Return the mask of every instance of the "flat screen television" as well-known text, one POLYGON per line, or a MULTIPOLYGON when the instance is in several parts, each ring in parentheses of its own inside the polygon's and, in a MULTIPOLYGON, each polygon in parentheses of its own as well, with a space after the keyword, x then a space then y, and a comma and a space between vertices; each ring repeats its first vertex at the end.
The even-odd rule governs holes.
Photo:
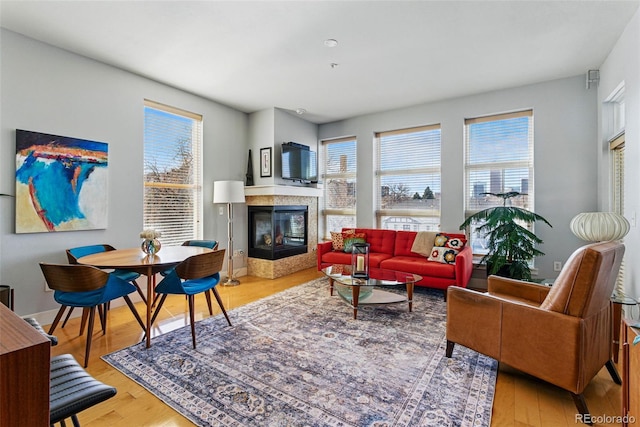
POLYGON ((282 179, 297 181, 308 183, 317 182, 318 178, 317 167, 317 159, 316 152, 311 151, 309 147, 298 143, 289 142, 282 144, 282 179))

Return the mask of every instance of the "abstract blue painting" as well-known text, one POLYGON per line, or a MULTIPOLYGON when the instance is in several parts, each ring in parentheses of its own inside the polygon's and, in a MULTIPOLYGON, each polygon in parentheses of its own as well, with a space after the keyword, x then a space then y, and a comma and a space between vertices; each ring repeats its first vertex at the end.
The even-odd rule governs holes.
POLYGON ((16 134, 16 233, 24 233, 104 229, 107 225, 108 163, 108 145, 105 143, 17 129, 16 134))

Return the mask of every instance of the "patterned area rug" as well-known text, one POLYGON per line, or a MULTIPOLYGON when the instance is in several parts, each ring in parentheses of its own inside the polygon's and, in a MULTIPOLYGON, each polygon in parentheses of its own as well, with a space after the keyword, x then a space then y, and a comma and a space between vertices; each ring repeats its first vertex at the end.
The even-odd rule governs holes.
POLYGON ((151 349, 145 349, 143 343, 103 356, 104 360, 144 387, 197 425, 247 427, 254 426, 286 427, 354 426, 489 426, 496 380, 497 361, 456 345, 452 359, 445 358, 446 305, 440 292, 420 288, 415 291, 413 313, 408 313, 407 303, 361 307, 355 321, 351 310, 338 296, 329 296, 327 279, 317 279, 231 311, 230 316, 233 326, 229 327, 222 315, 197 322, 197 350, 192 349, 189 326, 153 338, 151 349))

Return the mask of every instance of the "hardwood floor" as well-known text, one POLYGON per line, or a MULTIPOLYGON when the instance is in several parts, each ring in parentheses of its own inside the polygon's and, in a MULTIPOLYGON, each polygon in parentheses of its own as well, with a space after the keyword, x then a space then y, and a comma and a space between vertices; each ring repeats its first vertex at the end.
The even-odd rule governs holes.
MULTIPOLYGON (((142 338, 141 330, 126 305, 109 310, 107 334, 103 336, 95 331, 88 371, 98 379, 117 388, 118 392, 115 397, 79 414, 80 424, 85 427, 108 426, 189 426, 194 425, 150 393, 101 360, 100 356, 139 342, 142 338)), ((506 366, 500 366, 493 407, 492 426, 577 426, 573 401, 569 393, 506 366)), ((234 287, 217 286, 227 311, 288 288, 322 276, 314 267, 282 278, 271 280, 245 276, 241 278, 241 285, 234 287)), ((604 367, 585 390, 586 401, 593 416, 618 416, 621 410, 621 388, 612 381, 604 367)), ((165 303, 152 331, 155 336, 189 324, 187 300, 182 296, 170 296, 165 303)), ((55 332, 59 340, 58 346, 52 348, 53 355, 71 353, 79 360, 83 360, 85 338, 78 336, 80 318, 74 318, 62 329, 58 328, 55 332)), ((196 296, 196 319, 208 317, 204 296, 196 296)), ((144 313, 144 306, 141 302, 136 304, 139 312, 144 313)), ((221 313, 214 301, 214 316, 221 313)), ((620 425, 612 423, 596 425, 620 425)))

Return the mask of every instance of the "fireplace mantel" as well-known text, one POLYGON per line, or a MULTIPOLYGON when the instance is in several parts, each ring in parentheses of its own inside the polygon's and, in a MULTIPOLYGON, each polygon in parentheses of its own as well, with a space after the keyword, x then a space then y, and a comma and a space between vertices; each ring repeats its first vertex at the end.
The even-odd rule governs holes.
POLYGON ((315 197, 321 197, 323 193, 322 185, 316 184, 313 186, 300 186, 278 185, 265 185, 245 186, 245 196, 292 196, 315 197))

